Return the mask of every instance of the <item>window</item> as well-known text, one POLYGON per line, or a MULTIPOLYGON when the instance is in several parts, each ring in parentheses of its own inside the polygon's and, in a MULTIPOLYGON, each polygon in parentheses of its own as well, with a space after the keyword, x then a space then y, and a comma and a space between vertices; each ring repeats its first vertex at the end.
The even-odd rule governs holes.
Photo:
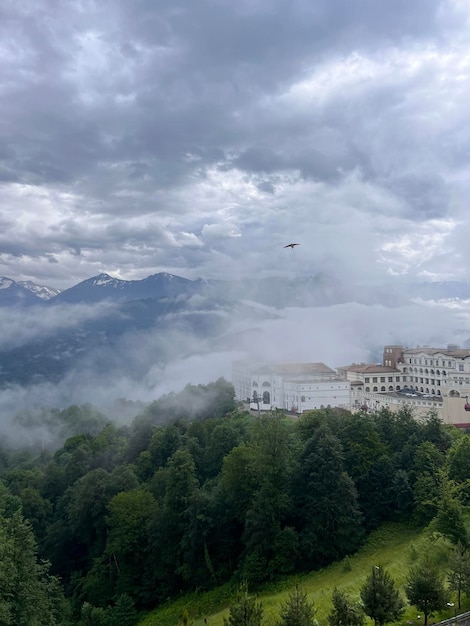
POLYGON ((388 378, 388 382, 392 382, 393 381, 393 377, 389 376, 388 378))
POLYGON ((385 382, 385 377, 381 377, 380 380, 380 382, 385 382))
POLYGON ((365 377, 365 383, 369 383, 370 381, 370 377, 365 377))
POLYGON ((377 381, 377 377, 373 377, 373 383, 376 383, 377 381))
POLYGON ((301 396, 301 402, 305 402, 305 396, 301 396))
POLYGON ((377 392, 378 391, 378 387, 376 386, 373 387, 373 392, 377 392))
POLYGON ((458 367, 459 371, 463 372, 464 370, 464 364, 462 363, 461 365, 460 363, 458 367))

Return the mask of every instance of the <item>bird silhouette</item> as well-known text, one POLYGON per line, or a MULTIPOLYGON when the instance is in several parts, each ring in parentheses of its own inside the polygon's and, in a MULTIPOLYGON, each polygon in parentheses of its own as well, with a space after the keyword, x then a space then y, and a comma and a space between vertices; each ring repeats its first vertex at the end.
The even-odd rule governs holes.
POLYGON ((300 245, 302 244, 296 243, 291 243, 283 247, 285 248, 289 248, 294 249, 294 246, 300 245))

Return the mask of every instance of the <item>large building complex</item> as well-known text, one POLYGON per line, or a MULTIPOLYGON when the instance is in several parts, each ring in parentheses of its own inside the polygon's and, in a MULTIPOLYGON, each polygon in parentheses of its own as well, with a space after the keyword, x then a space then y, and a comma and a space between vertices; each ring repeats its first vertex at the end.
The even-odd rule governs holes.
POLYGON ((386 345, 383 350, 382 364, 355 364, 338 367, 336 371, 321 363, 288 363, 272 364, 249 361, 239 361, 233 364, 233 381, 237 400, 250 401, 252 408, 263 410, 278 408, 298 413, 326 406, 342 407, 351 410, 375 410, 385 407, 395 411, 406 405, 412 407, 417 417, 435 411, 444 422, 470 428, 470 351, 451 344, 444 348, 434 348, 426 347, 408 348, 397 345, 386 345))

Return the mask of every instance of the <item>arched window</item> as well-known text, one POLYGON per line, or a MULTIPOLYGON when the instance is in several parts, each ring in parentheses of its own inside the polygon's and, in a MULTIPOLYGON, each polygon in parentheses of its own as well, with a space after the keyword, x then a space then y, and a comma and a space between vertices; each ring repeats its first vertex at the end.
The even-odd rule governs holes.
POLYGON ((386 390, 385 386, 381 386, 381 392, 385 392, 386 390))
POLYGON ((373 387, 373 392, 377 392, 378 391, 378 387, 376 386, 373 387))
POLYGON ((368 385, 366 388, 365 386, 365 391, 368 392, 370 392, 370 388, 368 385))
POLYGON ((460 393, 459 392, 455 390, 451 390, 449 393, 449 397, 460 397, 460 393))
POLYGON ((401 388, 400 385, 396 385, 396 389, 398 392, 401 388))
POLYGON ((393 392, 393 386, 390 385, 388 389, 389 392, 393 392))
POLYGON ((253 397, 254 401, 257 401, 258 398, 258 394, 256 390, 254 390, 253 393, 253 397))
POLYGON ((271 386, 269 382, 268 381, 265 381, 262 383, 262 387, 269 387, 271 386))
POLYGON ((252 384, 253 387, 258 387, 258 383, 255 381, 253 381, 252 384))
POLYGON ((270 404, 270 394, 268 391, 264 391, 263 394, 263 404, 270 404))
POLYGON ((301 397, 301 402, 305 402, 305 397, 303 394, 301 397))

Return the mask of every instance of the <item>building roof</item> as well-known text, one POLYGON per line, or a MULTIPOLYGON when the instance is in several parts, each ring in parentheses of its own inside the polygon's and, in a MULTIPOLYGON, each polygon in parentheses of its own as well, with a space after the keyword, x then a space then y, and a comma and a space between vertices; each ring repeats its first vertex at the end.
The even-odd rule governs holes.
POLYGON ((336 383, 346 384, 347 381, 342 379, 337 376, 330 376, 318 375, 316 376, 312 376, 308 378, 298 377, 292 377, 292 376, 285 378, 285 382, 288 383, 302 384, 323 383, 338 382, 336 383))
POLYGON ((291 375, 332 374, 336 374, 336 371, 321 362, 311 362, 309 363, 279 363, 271 364, 272 371, 277 374, 286 375, 291 375))
POLYGON ((415 348, 407 349, 403 350, 407 354, 426 354, 430 355, 441 354, 445 356, 455 357, 460 358, 465 358, 470 357, 470 349, 452 348, 442 348, 420 347, 415 348))
POLYGON ((354 364, 352 365, 338 367, 338 370, 343 370, 361 373, 367 374, 368 373, 397 373, 401 371, 393 367, 385 366, 378 364, 354 364))
POLYGON ((252 375, 268 375, 266 374, 294 377, 303 376, 301 377, 320 376, 337 376, 337 372, 333 369, 321 362, 299 363, 267 363, 256 361, 245 360, 235 362, 236 366, 242 367, 247 374, 252 375))

